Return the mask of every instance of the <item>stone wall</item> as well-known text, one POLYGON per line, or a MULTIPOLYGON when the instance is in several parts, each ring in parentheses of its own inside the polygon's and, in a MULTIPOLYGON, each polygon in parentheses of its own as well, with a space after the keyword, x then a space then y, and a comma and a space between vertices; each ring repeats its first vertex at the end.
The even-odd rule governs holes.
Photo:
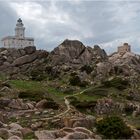
POLYGON ((131 52, 131 47, 128 43, 124 43, 123 46, 119 46, 118 48, 118 52, 119 54, 123 54, 127 52, 131 52))

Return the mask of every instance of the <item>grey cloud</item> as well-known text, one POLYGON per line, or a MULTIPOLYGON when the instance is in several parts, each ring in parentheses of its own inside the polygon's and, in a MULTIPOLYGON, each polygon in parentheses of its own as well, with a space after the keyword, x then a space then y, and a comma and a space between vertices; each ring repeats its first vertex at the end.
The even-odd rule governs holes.
MULTIPOLYGON (((0 6, 0 13, 2 13, 2 19, 0 22, 2 26, 0 27, 1 33, 0 31, 0 36, 7 34, 11 34, 14 28, 17 16, 21 16, 27 28, 26 31, 27 35, 35 37, 37 47, 43 49, 51 50, 55 47, 65 39, 68 38, 75 39, 79 39, 86 45, 92 46, 95 44, 101 44, 103 48, 106 48, 108 52, 114 51, 118 44, 116 40, 121 41, 121 40, 126 41, 132 44, 134 51, 140 52, 139 46, 140 42, 139 40, 140 32, 140 25, 139 27, 140 19, 140 2, 122 1, 76 1, 72 0, 64 1, 54 1, 31 1, 26 5, 27 7, 29 3, 28 19, 21 13, 16 9, 18 7, 12 7, 9 5, 13 2, 7 2, 7 4, 3 3, 0 6), (33 21, 32 17, 31 12, 34 12, 35 16, 33 21), (34 4, 38 4, 35 8, 31 6, 34 4), (106 43, 108 46, 106 47, 106 43)), ((22 4, 26 2, 21 2, 15 1, 15 3, 22 4)))
POLYGON ((4 37, 4 36, 9 34, 13 34, 13 26, 15 26, 16 20, 16 13, 4 2, 0 2, 0 18, 1 16, 0 25, 0 38, 4 37))

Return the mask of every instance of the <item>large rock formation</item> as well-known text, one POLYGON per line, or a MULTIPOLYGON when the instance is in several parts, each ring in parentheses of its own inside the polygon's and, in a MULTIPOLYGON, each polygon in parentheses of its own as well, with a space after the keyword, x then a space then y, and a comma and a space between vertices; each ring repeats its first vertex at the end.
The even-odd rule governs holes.
POLYGON ((98 59, 99 61, 103 61, 107 60, 107 55, 104 50, 102 50, 99 46, 95 45, 94 48, 89 47, 85 47, 80 41, 76 40, 68 40, 68 39, 66 40, 56 48, 52 51, 49 57, 49 59, 51 62, 51 64, 56 65, 68 63, 69 64, 80 64, 84 65, 87 64, 91 64, 93 60, 98 59))
POLYGON ((47 51, 37 50, 36 49, 34 46, 28 46, 30 47, 26 47, 23 49, 7 48, 0 48, 0 73, 11 74, 20 74, 18 73, 24 74, 29 72, 33 69, 37 67, 40 63, 42 64, 44 59, 46 59, 48 55, 48 53, 47 51))

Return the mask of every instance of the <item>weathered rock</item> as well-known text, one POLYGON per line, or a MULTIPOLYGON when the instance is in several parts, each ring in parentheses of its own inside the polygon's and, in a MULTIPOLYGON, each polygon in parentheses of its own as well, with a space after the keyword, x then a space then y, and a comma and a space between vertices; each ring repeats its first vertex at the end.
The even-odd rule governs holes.
POLYGON ((22 128, 19 124, 15 123, 11 123, 10 126, 9 124, 10 130, 15 131, 23 129, 22 128))
POLYGON ((36 58, 37 60, 37 56, 38 57, 36 53, 34 53, 30 55, 26 55, 16 59, 12 64, 14 66, 21 66, 21 65, 33 62, 36 58))
POLYGON ((107 114, 118 113, 116 112, 120 113, 123 112, 124 108, 124 104, 122 103, 116 102, 110 98, 103 98, 98 100, 96 105, 94 109, 95 109, 96 113, 101 115, 103 114, 107 114))
POLYGON ((34 46, 27 46, 29 47, 25 47, 24 50, 26 53, 27 54, 31 54, 35 52, 36 51, 36 47, 34 46))
POLYGON ((78 132, 82 132, 86 134, 91 137, 93 137, 93 132, 92 132, 89 130, 83 127, 77 127, 73 129, 78 132))
POLYGON ((76 127, 84 127, 89 129, 93 127, 95 123, 95 117, 90 117, 92 116, 88 117, 90 116, 83 118, 81 117, 77 118, 79 117, 75 118, 63 118, 62 121, 64 123, 65 127, 73 127, 71 128, 76 127))
POLYGON ((33 103, 26 103, 26 105, 27 105, 29 109, 34 109, 34 107, 33 103))
POLYGON ((89 139, 90 138, 87 134, 80 132, 76 132, 68 134, 65 138, 64 136, 64 139, 89 139))
POLYGON ((25 136, 32 133, 33 131, 29 128, 23 128, 19 131, 21 131, 23 136, 25 136))
POLYGON ((0 121, 0 128, 4 128, 8 125, 0 121))
POLYGON ((8 130, 4 128, 0 128, 0 137, 4 139, 8 139, 10 135, 9 131, 8 130))
POLYGON ((9 131, 11 134, 19 137, 22 138, 23 136, 21 132, 22 131, 16 130, 9 130, 9 131))
POLYGON ((133 132, 133 134, 131 138, 132 140, 139 139, 140 139, 140 130, 138 130, 134 129, 133 132))
MULTIPOLYGON (((8 106, 11 101, 10 99, 6 98, 1 98, 0 101, 0 108, 4 108, 4 107, 8 106)), ((5 91, 4 90, 4 92, 5 92, 5 91)), ((6 92, 7 92, 7 91, 6 90, 6 92)), ((9 92, 9 91, 8 90, 8 92, 9 92)))
POLYGON ((6 114, 4 114, 1 110, 0 115, 0 120, 3 124, 4 123, 7 121, 8 117, 7 118, 6 114))
POLYGON ((31 129, 33 130, 37 130, 38 128, 42 126, 43 123, 40 121, 36 122, 35 123, 31 125, 31 129))
POLYGON ((97 60, 102 60, 103 61, 108 59, 106 52, 97 45, 95 45, 93 49, 94 53, 94 55, 99 59, 97 60))
POLYGON ((56 137, 55 133, 56 135, 55 131, 51 131, 43 130, 41 131, 35 131, 35 135, 39 140, 43 140, 56 139, 56 137))
POLYGON ((46 104, 47 106, 47 101, 48 100, 44 99, 40 101, 36 104, 36 108, 41 108, 41 109, 45 108, 46 104))
POLYGON ((76 131, 72 128, 66 127, 62 128, 61 131, 63 131, 67 133, 72 133, 76 131))
MULTIPOLYGON (((15 97, 16 99, 18 91, 7 86, 3 86, 0 90, 0 93, 1 97, 5 97, 1 99, 0 98, 1 102, 6 103, 6 99, 8 104, 9 97, 10 98, 11 98, 15 97)), ((2 104, 1 103, 1 105, 2 105, 2 104)))
POLYGON ((14 135, 10 137, 9 136, 8 140, 23 140, 19 137, 14 135))
POLYGON ((28 105, 22 102, 24 101, 21 99, 12 99, 12 100, 9 104, 8 106, 11 108, 16 109, 28 109, 28 105))
POLYGON ((75 59, 77 59, 85 48, 85 46, 79 41, 75 40, 71 41, 69 40, 65 40, 65 41, 52 51, 50 57, 51 60, 54 65, 59 64, 60 64, 73 61, 75 59))

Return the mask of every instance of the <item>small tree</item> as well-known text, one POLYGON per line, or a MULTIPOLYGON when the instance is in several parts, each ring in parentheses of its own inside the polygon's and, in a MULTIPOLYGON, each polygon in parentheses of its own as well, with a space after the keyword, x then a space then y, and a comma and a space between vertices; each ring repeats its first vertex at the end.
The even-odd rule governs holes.
POLYGON ((69 80, 70 84, 70 85, 75 86, 85 87, 89 84, 88 83, 87 81, 81 81, 80 77, 77 75, 72 76, 69 80))
POLYGON ((96 127, 98 132, 104 136, 105 138, 110 139, 125 139, 130 138, 133 133, 132 132, 132 131, 125 123, 120 117, 116 116, 108 116, 110 117, 106 117, 96 123, 96 127))

